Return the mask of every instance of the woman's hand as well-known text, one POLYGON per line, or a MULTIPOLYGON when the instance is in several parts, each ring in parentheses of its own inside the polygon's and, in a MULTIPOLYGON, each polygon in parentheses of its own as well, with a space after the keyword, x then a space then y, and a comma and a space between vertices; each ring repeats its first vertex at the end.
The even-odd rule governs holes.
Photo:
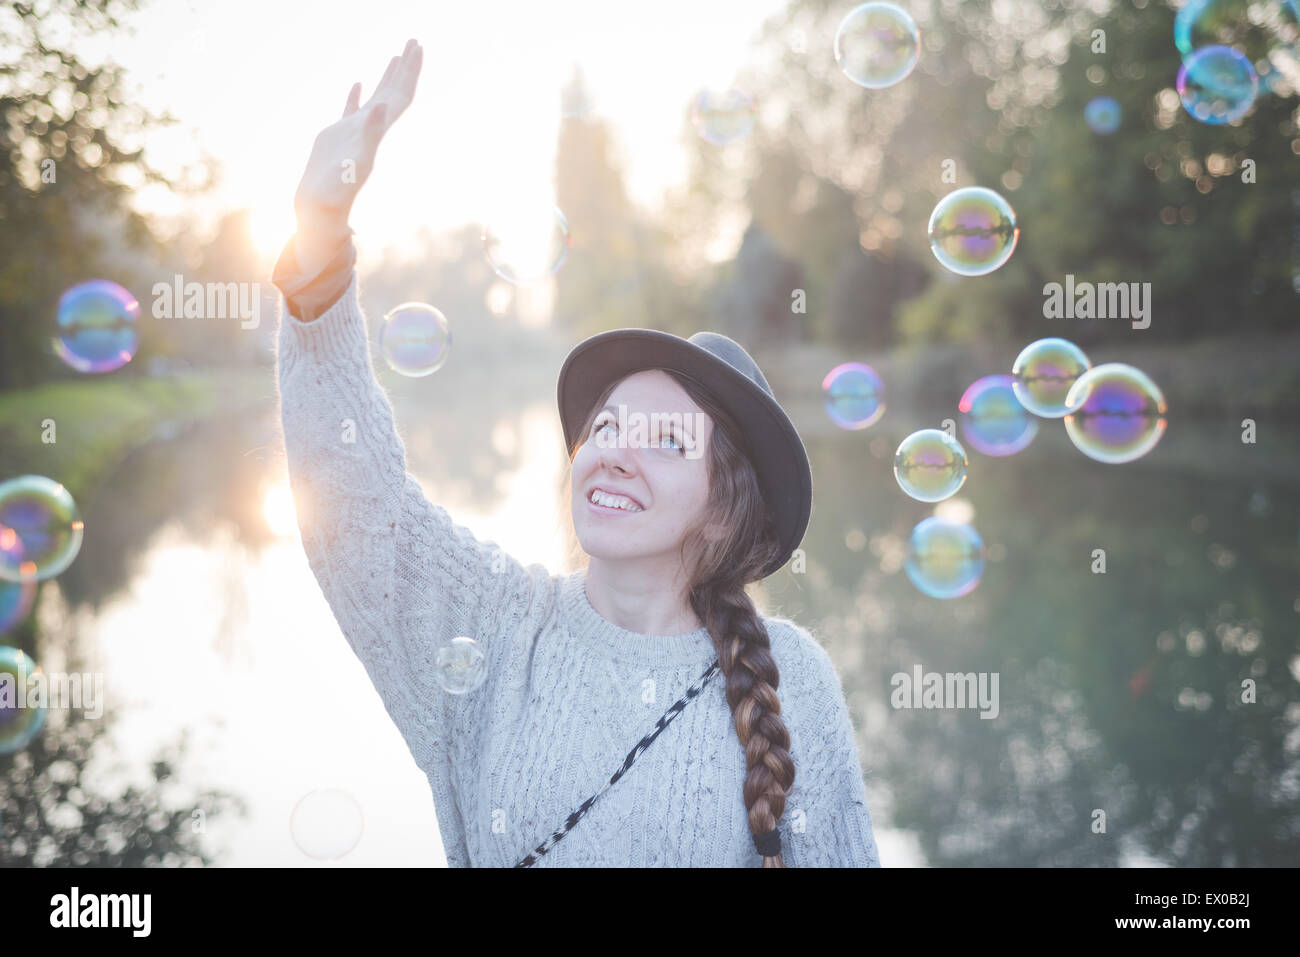
POLYGON ((393 58, 375 91, 364 105, 360 105, 361 84, 356 82, 350 90, 342 117, 317 136, 294 200, 298 226, 295 250, 300 270, 311 274, 326 262, 348 231, 348 216, 357 194, 372 170, 378 145, 385 133, 412 101, 422 62, 422 48, 411 38, 400 56, 393 58))

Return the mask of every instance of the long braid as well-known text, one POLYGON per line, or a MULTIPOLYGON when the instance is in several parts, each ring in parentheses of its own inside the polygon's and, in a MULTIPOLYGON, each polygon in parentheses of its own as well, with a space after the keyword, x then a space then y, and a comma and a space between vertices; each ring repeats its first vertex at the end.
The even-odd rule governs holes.
MULTIPOLYGON (((756 836, 772 831, 783 814, 788 793, 794 781, 795 767, 789 751, 790 735, 782 717, 778 695, 779 673, 770 651, 770 640, 754 605, 741 584, 735 581, 701 589, 698 593, 697 612, 713 638, 726 684, 726 697, 732 713, 735 730, 745 752, 747 769, 743 793, 751 832, 756 836)), ((786 867, 781 855, 763 858, 762 867, 786 867)))

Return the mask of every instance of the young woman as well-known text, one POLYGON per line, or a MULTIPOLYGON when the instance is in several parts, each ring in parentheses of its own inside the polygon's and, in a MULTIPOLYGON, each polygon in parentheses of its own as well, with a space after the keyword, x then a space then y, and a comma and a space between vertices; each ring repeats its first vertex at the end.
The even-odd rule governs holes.
POLYGON ((579 343, 559 376, 559 409, 571 464, 571 509, 588 567, 564 576, 523 564, 453 521, 410 477, 387 397, 374 376, 366 326, 358 302, 348 211, 372 168, 379 140, 413 98, 423 50, 411 40, 364 106, 354 84, 341 119, 318 135, 296 196, 298 230, 277 265, 275 279, 285 298, 278 348, 278 381, 289 472, 308 561, 336 618, 431 785, 446 858, 451 866, 879 866, 853 727, 836 671, 823 648, 793 621, 759 615, 745 588, 782 567, 801 540, 811 509, 811 476, 803 444, 749 354, 728 338, 704 331, 687 339, 646 329, 613 330, 579 343), (475 639, 484 656, 484 683, 467 694, 448 694, 435 679, 437 650, 459 635, 475 639))

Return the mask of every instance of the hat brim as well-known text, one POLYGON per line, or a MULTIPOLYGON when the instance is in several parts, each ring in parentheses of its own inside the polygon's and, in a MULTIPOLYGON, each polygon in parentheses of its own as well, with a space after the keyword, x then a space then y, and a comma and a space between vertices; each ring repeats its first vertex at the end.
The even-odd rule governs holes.
POLYGON ((757 473, 762 496, 777 529, 782 552, 762 572, 763 578, 779 570, 802 541, 811 514, 812 478, 807 452, 794 426, 779 404, 745 375, 705 349, 675 335, 658 330, 634 328, 605 331, 582 341, 570 352, 561 369, 557 386, 557 398, 567 452, 575 445, 586 418, 607 386, 632 373, 653 368, 682 372, 705 384, 714 398, 740 423, 746 434, 739 437, 757 473))

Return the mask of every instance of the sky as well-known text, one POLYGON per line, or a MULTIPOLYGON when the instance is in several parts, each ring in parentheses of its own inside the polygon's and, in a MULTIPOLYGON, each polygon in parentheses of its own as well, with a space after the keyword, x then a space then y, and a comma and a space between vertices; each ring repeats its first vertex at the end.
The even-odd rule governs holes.
POLYGON ((143 190, 136 201, 164 230, 209 229, 218 210, 251 208, 255 243, 264 254, 278 249, 293 231, 292 197, 317 131, 339 117, 351 83, 361 81, 363 103, 408 36, 424 45, 424 64, 415 101, 389 132, 352 215, 362 265, 382 254, 400 256, 403 239, 489 218, 494 204, 550 200, 560 92, 577 62, 587 77, 595 114, 613 124, 631 196, 641 207, 655 207, 668 187, 684 179, 683 118, 699 89, 730 87, 764 21, 783 7, 785 0, 662 0, 654 6, 591 0, 413 3, 408 0, 288 2, 281 0, 148 0, 119 36, 82 38, 74 45, 92 60, 108 55, 129 71, 128 88, 142 105, 180 121, 144 140, 155 165, 170 171, 207 153, 220 163, 221 182, 212 196, 201 202, 143 190))

